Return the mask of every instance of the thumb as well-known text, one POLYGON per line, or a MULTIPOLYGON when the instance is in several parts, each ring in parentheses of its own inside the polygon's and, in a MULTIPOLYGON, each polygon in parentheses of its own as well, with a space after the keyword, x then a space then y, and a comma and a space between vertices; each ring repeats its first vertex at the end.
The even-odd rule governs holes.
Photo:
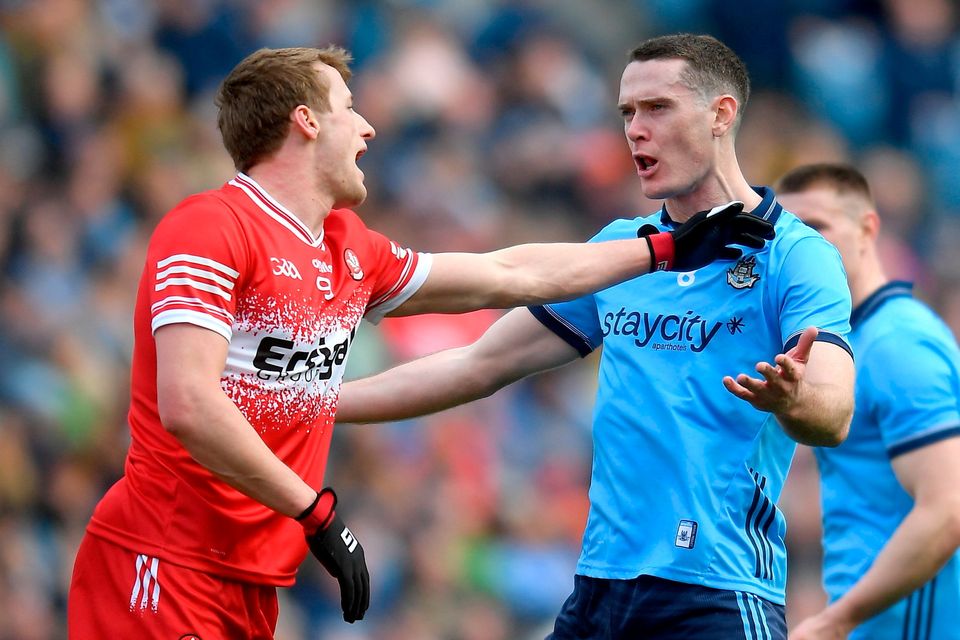
POLYGON ((790 354, 793 359, 804 363, 808 361, 809 356, 812 346, 820 332, 817 327, 807 327, 801 335, 796 346, 790 354))

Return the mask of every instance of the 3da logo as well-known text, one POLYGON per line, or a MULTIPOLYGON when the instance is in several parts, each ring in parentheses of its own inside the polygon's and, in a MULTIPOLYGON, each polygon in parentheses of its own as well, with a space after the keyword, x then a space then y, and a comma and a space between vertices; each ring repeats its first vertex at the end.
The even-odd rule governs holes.
POLYGON ((272 271, 273 275, 284 276, 297 280, 302 280, 302 276, 294 263, 285 258, 281 258, 271 257, 270 260, 273 266, 272 271))

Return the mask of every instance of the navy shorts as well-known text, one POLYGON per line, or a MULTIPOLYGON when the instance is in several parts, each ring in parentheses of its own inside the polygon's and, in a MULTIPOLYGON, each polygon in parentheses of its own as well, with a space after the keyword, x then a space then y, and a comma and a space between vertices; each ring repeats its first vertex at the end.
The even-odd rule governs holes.
POLYGON ((546 640, 743 640, 787 640, 785 608, 746 592, 720 590, 647 576, 626 580, 602 579, 576 575, 574 591, 564 604, 555 624, 554 632, 546 640))

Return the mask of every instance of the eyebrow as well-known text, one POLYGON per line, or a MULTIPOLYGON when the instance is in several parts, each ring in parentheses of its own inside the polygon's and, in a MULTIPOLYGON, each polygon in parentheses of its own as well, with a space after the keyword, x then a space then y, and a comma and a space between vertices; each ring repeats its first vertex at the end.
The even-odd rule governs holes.
POLYGON ((665 103, 672 104, 677 103, 676 99, 664 96, 652 97, 635 100, 631 100, 627 102, 620 101, 618 104, 618 109, 622 109, 631 107, 634 105, 645 106, 649 106, 653 104, 661 104, 665 103))

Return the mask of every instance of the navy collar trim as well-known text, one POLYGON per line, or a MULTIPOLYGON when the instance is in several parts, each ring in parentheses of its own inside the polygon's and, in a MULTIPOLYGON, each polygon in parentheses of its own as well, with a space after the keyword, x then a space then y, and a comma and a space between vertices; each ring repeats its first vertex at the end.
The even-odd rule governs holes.
POLYGON ((850 321, 852 327, 856 327, 872 315, 886 302, 891 299, 899 297, 913 297, 913 283, 904 281, 892 281, 879 288, 870 295, 852 311, 850 321))
MULTIPOLYGON (((775 225, 783 209, 778 202, 772 189, 761 186, 759 187, 752 187, 755 192, 762 197, 761 203, 750 213, 770 222, 775 225)), ((678 225, 670 217, 666 209, 666 203, 661 208, 660 220, 662 225, 674 227, 678 225)))

